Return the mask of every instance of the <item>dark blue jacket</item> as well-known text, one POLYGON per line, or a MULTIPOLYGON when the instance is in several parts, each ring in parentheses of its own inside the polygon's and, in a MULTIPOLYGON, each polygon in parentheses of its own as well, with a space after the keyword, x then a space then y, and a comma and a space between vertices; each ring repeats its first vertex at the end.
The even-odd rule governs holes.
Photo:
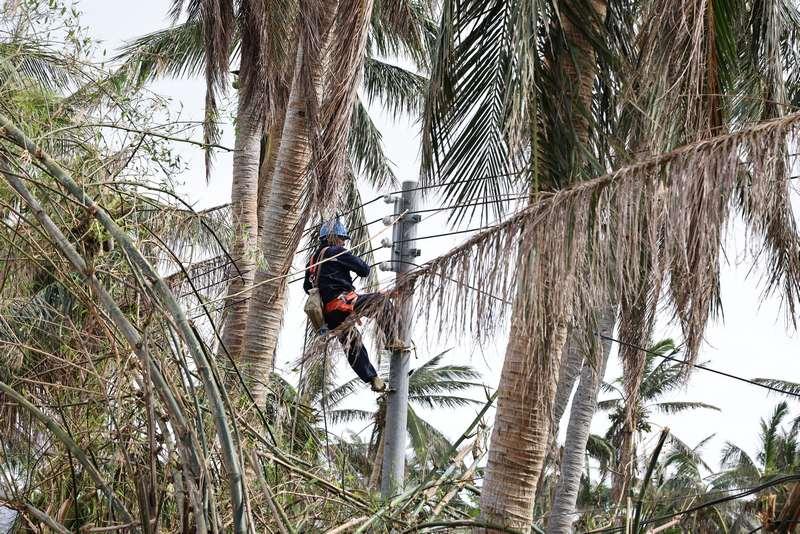
POLYGON ((318 248, 306 266, 304 285, 304 289, 307 294, 313 286, 310 277, 310 272, 308 268, 312 262, 316 263, 325 258, 337 257, 317 266, 318 280, 318 285, 321 299, 326 303, 336 298, 342 293, 354 290, 352 272, 361 277, 367 277, 370 271, 370 266, 360 258, 354 255, 341 246, 328 246, 323 258, 318 258, 323 247, 318 248))

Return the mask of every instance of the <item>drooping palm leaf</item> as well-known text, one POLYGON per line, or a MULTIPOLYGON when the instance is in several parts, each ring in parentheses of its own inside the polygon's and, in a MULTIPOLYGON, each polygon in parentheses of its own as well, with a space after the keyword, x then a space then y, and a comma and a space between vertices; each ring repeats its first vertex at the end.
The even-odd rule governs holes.
POLYGON ((676 401, 672 402, 661 402, 650 405, 657 410, 665 414, 677 414, 689 410, 704 409, 708 409, 717 411, 721 411, 718 407, 708 404, 700 402, 676 401))
POLYGON ((371 103, 379 102, 392 115, 406 114, 410 117, 417 117, 421 114, 424 104, 424 93, 428 79, 420 75, 393 64, 371 57, 366 57, 364 63, 364 72, 363 87, 364 93, 371 103))

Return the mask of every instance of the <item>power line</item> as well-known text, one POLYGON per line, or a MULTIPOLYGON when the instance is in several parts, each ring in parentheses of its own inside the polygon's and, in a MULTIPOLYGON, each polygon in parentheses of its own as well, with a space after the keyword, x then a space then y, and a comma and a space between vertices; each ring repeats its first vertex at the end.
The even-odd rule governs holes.
MULTIPOLYGON (((481 227, 468 229, 449 232, 425 236, 417 237, 416 239, 417 241, 422 240, 431 239, 461 234, 472 232, 480 231, 490 229, 495 227, 498 225, 490 225, 481 227)), ((392 243, 402 243, 407 240, 399 240, 392 243)))
MULTIPOLYGON (((642 521, 641 526, 664 521, 699 511, 699 510, 732 501, 755 494, 772 487, 800 480, 800 474, 783 476, 735 494, 713 500, 673 513, 642 521)), ((612 527, 589 531, 585 534, 595 534, 620 532, 624 531, 624 527, 612 527)))
MULTIPOLYGON (((493 204, 500 204, 527 199, 530 195, 515 192, 494 197, 487 196, 480 197, 469 202, 434 208, 428 208, 419 210, 409 211, 407 215, 436 212, 453 209, 468 207, 474 207, 493 204)), ((356 230, 367 227, 382 221, 385 217, 381 217, 360 225, 354 227, 349 230, 356 230)), ((322 225, 316 224, 304 231, 303 236, 310 234, 322 225)), ((340 216, 351 213, 363 206, 359 206, 353 210, 340 214, 340 216)), ((307 247, 298 251, 298 253, 311 249, 312 247, 307 247)), ((373 199, 371 202, 377 199, 373 199)))
POLYGON ((722 371, 699 364, 689 362, 640 347, 636 345, 629 343, 595 332, 600 337, 609 341, 625 346, 646 352, 646 353, 660 357, 666 360, 672 361, 700 369, 732 379, 763 388, 778 393, 795 397, 800 399, 800 395, 791 391, 785 390, 761 383, 722 371))
MULTIPOLYGON (((459 184, 492 179, 519 176, 527 173, 527 170, 519 171, 476 177, 468 179, 429 185, 419 186, 415 188, 408 189, 405 191, 416 191, 425 190, 442 187, 447 187, 459 184)), ((397 194, 402 193, 402 191, 395 191, 389 194, 397 194)))
MULTIPOLYGON (((431 184, 409 189, 406 191, 416 191, 432 189, 443 187, 447 187, 459 184, 481 181, 492 179, 512 177, 523 175, 529 171, 524 170, 514 172, 489 175, 449 182, 436 184, 431 184)), ((339 213, 339 216, 343 216, 348 215, 366 206, 376 202, 384 198, 388 195, 401 194, 403 190, 396 190, 383 195, 379 195, 347 211, 339 213)), ((320 225, 314 225, 308 229, 305 233, 309 233, 315 228, 319 228, 320 225)))

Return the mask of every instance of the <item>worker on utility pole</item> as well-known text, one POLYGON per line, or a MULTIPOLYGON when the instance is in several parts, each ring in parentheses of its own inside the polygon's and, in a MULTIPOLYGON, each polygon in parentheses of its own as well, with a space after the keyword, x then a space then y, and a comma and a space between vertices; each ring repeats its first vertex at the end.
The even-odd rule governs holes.
MULTIPOLYGON (((319 246, 307 264, 305 272, 304 289, 308 295, 314 288, 318 290, 321 301, 324 320, 327 327, 332 330, 338 327, 354 313, 360 316, 374 316, 387 339, 391 334, 391 326, 394 314, 393 306, 386 295, 381 293, 356 294, 351 273, 361 277, 369 276, 371 268, 367 263, 347 250, 344 245, 350 239, 347 228, 337 219, 322 223, 319 234, 319 246)), ((370 360, 360 334, 357 329, 353 327, 339 334, 338 338, 348 356, 348 362, 362 381, 370 384, 372 390, 379 393, 386 391, 386 384, 378 375, 370 360)))

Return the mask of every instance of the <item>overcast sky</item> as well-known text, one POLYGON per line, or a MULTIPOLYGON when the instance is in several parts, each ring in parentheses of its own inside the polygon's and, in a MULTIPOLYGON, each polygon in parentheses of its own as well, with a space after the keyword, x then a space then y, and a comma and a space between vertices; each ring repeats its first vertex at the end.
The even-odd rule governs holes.
MULTIPOLYGON (((727 251, 730 264, 723 268, 722 291, 725 320, 716 322, 709 327, 700 359, 717 369, 745 377, 771 377, 800 382, 799 336, 787 332, 776 298, 760 304, 759 272, 748 274, 750 262, 743 250, 739 230, 733 232, 727 251)), ((687 389, 672 395, 670 399, 699 401, 718 406, 722 412, 702 411, 671 417, 656 415, 652 419, 660 425, 669 426, 678 437, 692 445, 713 433, 717 436, 708 447, 707 461, 716 466, 719 449, 727 439, 754 453, 758 441, 759 419, 770 412, 779 399, 756 387, 698 370, 694 372, 687 389)), ((167 0, 116 1, 102 0, 79 0, 78 4, 91 36, 102 41, 109 54, 125 41, 166 26, 167 0)), ((186 199, 201 208, 221 204, 229 200, 230 156, 219 155, 211 183, 206 187, 202 153, 196 148, 183 145, 175 147, 190 163, 190 170, 179 179, 185 183, 186 199)), ((399 177, 413 179, 418 169, 419 139, 417 128, 407 120, 395 122, 379 109, 372 109, 399 177)), ((486 382, 493 388, 498 382, 507 335, 500 331, 493 345, 477 349, 472 343, 435 347, 418 346, 419 363, 425 361, 440 349, 454 347, 448 361, 472 364, 484 373, 486 382)), ((152 85, 153 91, 172 99, 176 109, 182 108, 183 118, 199 120, 203 117, 204 83, 200 80, 164 80, 152 85)), ((302 292, 296 283, 292 289, 283 337, 279 349, 277 366, 288 370, 300 351, 300 341, 293 336, 302 329, 302 292)), ((448 435, 455 438, 474 416, 475 410, 462 409, 425 415, 448 435)), ((456 245, 464 236, 420 241, 424 262, 456 245)), ((445 223, 443 219, 434 217, 422 223, 417 233, 421 236, 440 233, 445 223)), ((387 214, 391 208, 381 202, 368 207, 368 220, 387 214)), ((365 391, 349 401, 354 404, 374 403, 372 394, 365 391)), ((609 380, 620 375, 620 364, 613 358, 606 375, 609 380)), ((342 381, 353 376, 346 363, 340 361, 337 368, 342 381)), ((664 324, 656 337, 678 336, 676 329, 664 324)), ((594 432, 603 433, 607 423, 604 417, 596 417, 594 432)), ((226 127, 223 143, 233 146, 231 127, 226 127)), ((417 327, 414 338, 420 346, 425 335, 417 327)), ((800 416, 800 402, 792 405, 792 416, 800 416)), ((376 192, 364 190, 364 199, 372 198, 376 192)), ((378 255, 379 259, 387 257, 384 251, 378 255)))

